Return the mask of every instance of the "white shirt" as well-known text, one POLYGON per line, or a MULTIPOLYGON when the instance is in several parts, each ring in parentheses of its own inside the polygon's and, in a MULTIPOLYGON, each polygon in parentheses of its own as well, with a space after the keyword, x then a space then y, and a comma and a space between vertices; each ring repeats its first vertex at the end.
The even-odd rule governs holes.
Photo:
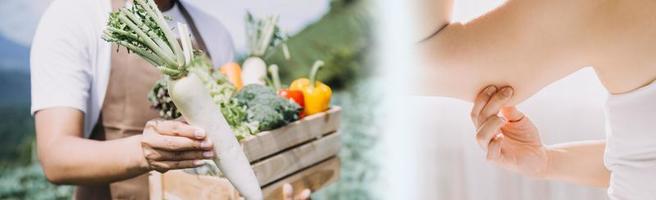
POLYGON ((619 95, 611 95, 608 99, 606 112, 607 118, 607 142, 605 154, 605 165, 611 171, 610 184, 608 190, 609 197, 613 200, 631 200, 656 199, 656 132, 654 126, 656 119, 656 80, 651 84, 628 93, 619 95))
MULTIPOLYGON (((43 109, 55 107, 68 107, 77 109, 84 112, 84 136, 88 137, 97 121, 100 113, 108 84, 110 69, 111 44, 101 39, 111 8, 110 0, 54 0, 42 16, 36 31, 31 49, 30 61, 32 102, 31 109, 32 114, 43 109)), ((182 2, 192 17, 199 30, 200 35, 202 35, 212 59, 213 65, 217 67, 234 59, 234 46, 230 35, 223 25, 215 18, 199 9, 191 3, 182 2)), ((176 20, 183 19, 176 7, 168 12, 176 20)))

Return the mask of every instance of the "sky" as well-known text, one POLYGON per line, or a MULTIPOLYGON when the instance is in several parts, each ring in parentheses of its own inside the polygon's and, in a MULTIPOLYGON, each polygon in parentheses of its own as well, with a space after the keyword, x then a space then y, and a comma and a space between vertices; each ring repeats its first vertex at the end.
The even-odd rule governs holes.
POLYGON ((13 41, 25 46, 29 46, 31 39, 36 28, 39 18, 47 6, 52 0, 2 0, 0 7, 0 35, 8 38, 13 41))
MULTIPOLYGON (((304 26, 317 20, 329 10, 329 0, 242 0, 238 1, 222 0, 182 0, 198 4, 202 4, 201 8, 218 17, 226 26, 231 33, 235 42, 238 51, 242 51, 245 49, 244 26, 243 20, 247 9, 257 16, 263 16, 273 14, 279 14, 280 18, 279 22, 282 28, 291 34, 301 31, 304 26)), ((40 17, 43 12, 52 0, 3 0, 0 4, 0 35, 4 36, 25 46, 29 46, 40 17)))

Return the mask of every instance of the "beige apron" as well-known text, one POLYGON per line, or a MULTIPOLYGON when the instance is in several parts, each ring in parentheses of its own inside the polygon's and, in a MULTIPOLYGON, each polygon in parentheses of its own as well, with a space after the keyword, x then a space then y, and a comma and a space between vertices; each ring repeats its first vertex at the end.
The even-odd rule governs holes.
MULTIPOLYGON (((155 82, 161 78, 160 72, 148 62, 133 53, 128 53, 127 49, 121 48, 113 44, 112 47, 110 76, 99 124, 92 135, 91 139, 102 140, 113 140, 141 134, 147 121, 159 118, 158 112, 150 107, 147 96, 155 82)), ((112 183, 108 185, 78 186, 75 195, 75 199, 85 200, 90 199, 148 199, 148 173, 129 179, 112 183)), ((199 34, 193 21, 182 4, 176 1, 178 7, 188 23, 194 37, 195 46, 209 54, 202 39, 199 34)), ((125 5, 126 0, 112 0, 112 10, 117 10, 125 5)))

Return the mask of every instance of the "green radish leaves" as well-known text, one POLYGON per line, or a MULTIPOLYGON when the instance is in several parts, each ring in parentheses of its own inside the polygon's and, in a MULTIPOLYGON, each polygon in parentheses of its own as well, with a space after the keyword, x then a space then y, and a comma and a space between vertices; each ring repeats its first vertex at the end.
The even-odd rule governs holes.
POLYGON ((136 53, 155 66, 164 74, 176 79, 183 77, 188 73, 187 66, 191 61, 193 56, 193 50, 191 47, 191 37, 188 30, 184 24, 177 25, 179 28, 184 29, 184 34, 180 34, 182 44, 185 48, 184 53, 181 45, 172 33, 166 22, 166 19, 159 10, 153 0, 135 0, 133 5, 128 8, 122 8, 110 13, 107 25, 102 37, 106 41, 115 43, 126 48, 131 52, 136 53))

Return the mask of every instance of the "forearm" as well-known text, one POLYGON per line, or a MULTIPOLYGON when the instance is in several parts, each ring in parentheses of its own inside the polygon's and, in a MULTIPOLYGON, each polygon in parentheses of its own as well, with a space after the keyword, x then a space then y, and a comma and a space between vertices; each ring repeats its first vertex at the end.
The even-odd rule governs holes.
POLYGON ((559 180, 571 182, 578 184, 600 187, 607 187, 609 183, 610 173, 606 168, 603 161, 605 145, 607 143, 603 140, 599 140, 597 141, 590 141, 560 144, 559 144, 548 147, 548 151, 549 163, 544 178, 554 180, 559 180))
POLYGON ((47 177, 51 181, 58 184, 75 184, 80 185, 89 184, 106 183, 130 178, 148 172, 140 145, 141 135, 108 141, 96 141, 73 136, 67 136, 58 138, 43 145, 39 150, 40 159, 47 177))
POLYGON ((512 86, 516 92, 509 104, 513 105, 529 97, 547 85, 589 64, 586 55, 589 52, 582 49, 585 39, 579 31, 580 26, 575 25, 584 23, 580 16, 583 8, 573 3, 562 2, 508 1, 508 2, 476 19, 465 23, 452 23, 437 34, 419 45, 423 63, 419 65, 413 75, 413 79, 417 84, 427 87, 417 87, 412 93, 419 95, 446 96, 471 101, 481 89, 489 85, 512 86))

